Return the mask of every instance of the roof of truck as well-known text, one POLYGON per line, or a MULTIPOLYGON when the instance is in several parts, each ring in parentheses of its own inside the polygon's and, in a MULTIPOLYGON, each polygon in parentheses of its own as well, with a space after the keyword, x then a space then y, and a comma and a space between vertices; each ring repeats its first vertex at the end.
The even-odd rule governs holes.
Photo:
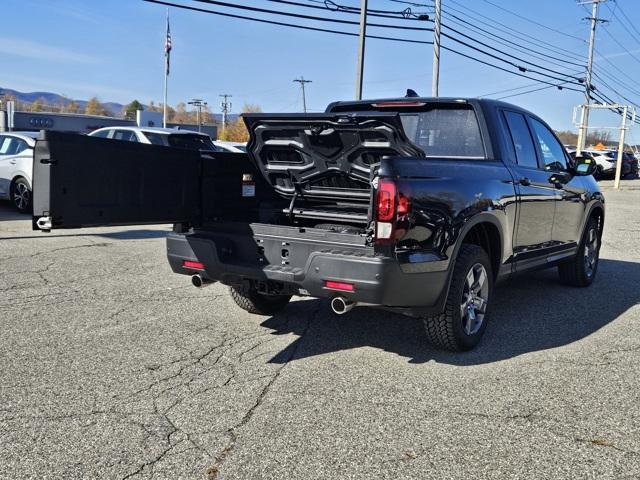
POLYGON ((393 98, 370 99, 353 101, 341 101, 333 102, 327 106, 326 112, 330 112, 337 107, 350 107, 360 105, 368 105, 382 103, 414 104, 425 103, 446 103, 451 104, 455 103, 466 104, 471 104, 475 103, 489 105, 501 106, 524 111, 526 110, 516 105, 493 99, 477 97, 397 97, 393 98))

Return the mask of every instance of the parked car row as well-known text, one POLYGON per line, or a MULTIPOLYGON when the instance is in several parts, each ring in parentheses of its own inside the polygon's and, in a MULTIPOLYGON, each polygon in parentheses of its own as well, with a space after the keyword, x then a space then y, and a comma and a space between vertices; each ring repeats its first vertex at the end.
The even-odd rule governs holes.
MULTIPOLYGON (((6 132, 0 134, 0 200, 9 200, 18 211, 25 213, 30 212, 32 205, 32 177, 34 149, 39 132, 6 132)), ((212 141, 207 134, 185 130, 144 127, 129 127, 123 126, 100 128, 88 134, 90 136, 116 140, 158 145, 191 150, 242 153, 246 152, 246 144, 236 142, 212 141)))
MULTIPOLYGON (((606 150, 586 149, 581 152, 582 157, 593 159, 597 166, 594 175, 595 179, 614 178, 616 169, 618 154, 618 150, 606 150)), ((634 154, 627 152, 623 152, 622 156, 621 177, 627 177, 634 178, 638 176, 638 160, 634 154)), ((567 149, 572 158, 575 158, 576 149, 567 149)))

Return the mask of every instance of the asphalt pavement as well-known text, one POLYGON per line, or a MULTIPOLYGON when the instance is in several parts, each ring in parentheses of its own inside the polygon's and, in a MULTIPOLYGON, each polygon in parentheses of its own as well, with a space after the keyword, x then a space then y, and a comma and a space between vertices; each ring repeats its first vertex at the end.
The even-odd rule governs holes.
POLYGON ((216 284, 198 291, 186 277, 172 274, 166 260, 164 237, 169 226, 130 227, 32 232, 29 218, 12 212, 7 203, 0 205, 0 479, 73 478, 322 479, 640 478, 640 190, 637 179, 618 192, 606 187, 607 210, 598 279, 588 290, 560 286, 555 270, 523 276, 499 287, 492 302, 492 318, 479 348, 464 354, 443 353, 428 346, 419 320, 359 307, 344 316, 333 316, 327 302, 311 299, 293 301, 282 313, 271 317, 251 315, 235 306, 224 286, 216 284))

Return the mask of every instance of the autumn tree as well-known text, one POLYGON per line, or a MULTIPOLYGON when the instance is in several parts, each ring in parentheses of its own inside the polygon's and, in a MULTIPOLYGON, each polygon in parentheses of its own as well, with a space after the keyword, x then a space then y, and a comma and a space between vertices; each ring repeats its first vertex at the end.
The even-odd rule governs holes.
POLYGON ((185 124, 183 123, 188 123, 189 119, 189 113, 186 109, 186 102, 179 102, 176 106, 174 115, 173 120, 176 123, 185 124))
POLYGON ((90 98, 85 108, 85 114, 89 115, 104 116, 109 116, 110 112, 100 103, 96 96, 90 98))
POLYGON ((44 109, 44 99, 42 98, 38 98, 33 102, 31 103, 30 110, 32 112, 42 112, 44 109))
POLYGON ((80 106, 73 100, 67 105, 66 110, 69 113, 80 113, 80 106))
POLYGON ((125 114, 125 118, 129 120, 136 120, 137 110, 144 110, 144 106, 135 98, 132 102, 125 106, 124 112, 125 114))
POLYGON ((226 141, 247 142, 249 137, 249 135, 241 115, 248 113, 260 113, 263 111, 258 105, 246 104, 243 107, 242 111, 236 120, 230 123, 224 128, 218 130, 218 139, 226 141))

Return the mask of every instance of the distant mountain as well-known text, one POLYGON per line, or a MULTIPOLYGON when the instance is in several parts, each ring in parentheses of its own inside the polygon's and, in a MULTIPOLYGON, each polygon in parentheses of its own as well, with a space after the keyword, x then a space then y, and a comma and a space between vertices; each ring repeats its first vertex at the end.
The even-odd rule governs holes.
MULTIPOLYGON (((10 89, 0 87, 0 94, 4 94, 14 96, 19 102, 28 103, 32 103, 41 98, 46 105, 57 106, 61 104, 68 106, 73 100, 83 110, 88 102, 85 100, 70 99, 58 94, 50 92, 22 92, 10 89)), ((101 102, 113 115, 120 115, 124 109, 124 105, 116 102, 101 102)))

